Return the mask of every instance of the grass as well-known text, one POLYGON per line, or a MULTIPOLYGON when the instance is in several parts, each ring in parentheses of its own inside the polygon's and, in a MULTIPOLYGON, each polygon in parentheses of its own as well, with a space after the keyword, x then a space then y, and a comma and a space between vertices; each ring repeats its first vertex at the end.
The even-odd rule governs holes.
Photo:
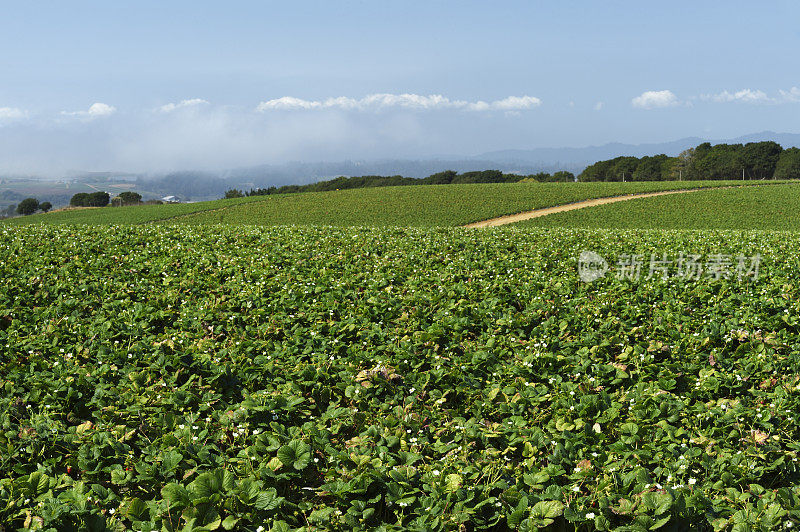
POLYGON ((680 194, 633 200, 554 214, 518 223, 516 227, 574 227, 628 229, 706 229, 767 230, 800 231, 800 187, 787 185, 742 189, 706 190, 688 194, 680 194))

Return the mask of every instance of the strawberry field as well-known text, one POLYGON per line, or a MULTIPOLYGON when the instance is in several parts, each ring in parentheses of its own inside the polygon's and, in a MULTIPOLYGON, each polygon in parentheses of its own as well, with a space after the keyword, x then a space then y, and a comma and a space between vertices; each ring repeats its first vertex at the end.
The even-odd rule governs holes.
POLYGON ((787 233, 548 230, 393 229, 185 226, 31 226, 0 229, 0 530, 389 530, 772 530, 800 524, 800 379, 798 375, 799 237, 787 233), (586 249, 610 259, 628 254, 761 255, 761 270, 754 278, 619 278, 611 273, 589 284, 578 279, 577 258, 586 249))

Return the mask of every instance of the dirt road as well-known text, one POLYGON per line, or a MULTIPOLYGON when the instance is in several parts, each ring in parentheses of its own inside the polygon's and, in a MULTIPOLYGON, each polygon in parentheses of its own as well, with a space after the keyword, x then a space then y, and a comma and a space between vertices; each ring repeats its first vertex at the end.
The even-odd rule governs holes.
MULTIPOLYGON (((568 204, 538 209, 511 215, 502 216, 465 225, 466 228, 480 228, 504 225, 557 213, 623 201, 664 195, 694 192, 702 190, 709 190, 709 188, 697 188, 695 189, 672 190, 649 193, 631 194, 611 197, 591 199, 568 204)), ((740 188, 738 187, 719 187, 722 188, 740 188)))

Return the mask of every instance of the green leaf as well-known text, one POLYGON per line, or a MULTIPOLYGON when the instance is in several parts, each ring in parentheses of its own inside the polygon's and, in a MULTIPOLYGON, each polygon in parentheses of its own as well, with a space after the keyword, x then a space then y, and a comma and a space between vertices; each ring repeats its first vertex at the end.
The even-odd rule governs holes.
POLYGON ((523 496, 515 508, 514 511, 507 516, 507 521, 508 525, 512 528, 516 528, 522 521, 527 511, 528 507, 528 498, 523 496))
POLYGON ((38 471, 37 472, 31 473, 28 478, 28 484, 35 497, 41 495, 47 491, 49 487, 49 478, 44 474, 38 471))
POLYGON ((170 472, 176 468, 183 458, 182 454, 175 450, 170 450, 163 454, 162 458, 162 462, 161 466, 165 472, 170 472))
POLYGON ((317 509, 312 512, 309 517, 309 522, 317 524, 323 524, 327 523, 329 519, 331 514, 335 511, 335 507, 328 507, 317 509))
POLYGON ((115 469, 111 470, 111 481, 113 484, 120 485, 125 484, 127 477, 127 472, 123 469, 115 469))
POLYGON ((635 509, 638 504, 627 499, 620 499, 617 507, 613 508, 614 512, 621 515, 626 515, 632 513, 635 509))
POLYGON ((251 478, 246 478, 241 481, 239 488, 239 499, 246 504, 253 504, 259 494, 260 490, 259 483, 251 478))
POLYGON ((219 470, 212 472, 207 472, 200 475, 188 486, 189 490, 192 494, 194 499, 201 499, 203 500, 211 498, 214 494, 221 494, 222 490, 222 472, 219 470))
POLYGON ((129 502, 125 511, 126 515, 136 520, 143 520, 146 512, 148 511, 147 506, 142 500, 138 498, 134 498, 129 502))
POLYGON ((531 516, 538 519, 553 519, 562 515, 564 508, 563 502, 555 501, 540 501, 534 505, 531 512, 531 516))
POLYGON ((182 486, 176 483, 170 483, 162 488, 161 493, 162 497, 168 502, 170 508, 177 507, 183 507, 188 506, 191 502, 191 497, 188 491, 182 486))
POLYGON ((277 492, 275 488, 270 488, 260 492, 256 498, 254 505, 257 508, 263 510, 272 510, 278 507, 284 499, 277 496, 277 492))
POLYGON ((652 511, 657 516, 669 511, 672 505, 673 499, 669 493, 649 492, 643 495, 642 500, 644 507, 652 511))
POLYGON ((594 519, 594 524, 595 528, 599 531, 605 531, 611 529, 611 524, 608 518, 602 515, 597 515, 594 519))
POLYGON ((298 440, 294 440, 283 446, 279 449, 277 454, 278 458, 283 465, 287 467, 292 467, 297 470, 304 470, 308 465, 311 458, 311 449, 309 445, 302 441, 298 440))
POLYGON ((649 527, 649 530, 656 530, 662 527, 667 524, 670 520, 672 517, 668 515, 658 520, 653 524, 649 527))
POLYGON ((236 484, 236 475, 232 472, 228 470, 224 470, 222 477, 222 488, 225 492, 229 492, 233 491, 236 484))

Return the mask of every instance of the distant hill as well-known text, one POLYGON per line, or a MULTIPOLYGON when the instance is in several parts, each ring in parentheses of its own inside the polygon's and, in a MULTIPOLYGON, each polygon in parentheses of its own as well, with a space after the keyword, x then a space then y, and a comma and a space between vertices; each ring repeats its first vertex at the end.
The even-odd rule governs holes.
POLYGON ((400 175, 407 177, 421 178, 445 170, 453 170, 459 173, 492 169, 502 170, 506 173, 530 174, 544 171, 550 173, 560 170, 573 170, 574 168, 566 168, 556 163, 536 162, 530 163, 526 162, 518 163, 511 161, 507 162, 480 157, 481 158, 443 158, 419 160, 387 160, 302 163, 298 162, 279 165, 262 165, 253 167, 233 169, 224 173, 224 177, 239 180, 250 180, 255 183, 259 181, 283 179, 292 184, 299 184, 341 176, 384 175, 400 175))
POLYGON ((533 164, 558 164, 584 167, 597 161, 623 156, 633 156, 637 157, 665 154, 674 157, 684 150, 706 142, 714 144, 759 142, 772 140, 782 145, 783 148, 800 147, 800 134, 780 133, 766 131, 729 139, 705 139, 698 137, 689 137, 665 143, 635 144, 611 143, 602 145, 577 148, 539 148, 527 150, 503 150, 480 154, 475 158, 518 165, 533 164))
MULTIPOLYGON (((577 175, 587 166, 598 161, 625 155, 640 157, 648 155, 664 154, 674 156, 686 149, 704 142, 719 143, 742 143, 774 140, 786 148, 793 146, 800 147, 800 134, 764 131, 735 138, 715 140, 691 137, 663 143, 636 144, 610 143, 601 146, 521 149, 494 151, 472 156, 452 156, 413 160, 389 160, 322 162, 296 162, 237 168, 221 171, 185 171, 146 176, 120 172, 82 172, 56 178, 71 183, 69 192, 43 191, 36 186, 10 186, 0 180, 0 192, 7 190, 23 196, 33 195, 41 201, 47 200, 58 206, 67 203, 69 195, 78 191, 107 188, 116 183, 125 182, 135 183, 132 189, 141 192, 147 199, 173 195, 193 201, 199 201, 219 198, 230 188, 248 189, 287 185, 303 185, 340 176, 393 175, 420 178, 446 170, 453 170, 460 173, 493 169, 509 174, 529 174, 567 170, 577 175)), ((0 198, 0 207, 15 200, 0 198)), ((29 176, 25 181, 33 181, 29 176)))

